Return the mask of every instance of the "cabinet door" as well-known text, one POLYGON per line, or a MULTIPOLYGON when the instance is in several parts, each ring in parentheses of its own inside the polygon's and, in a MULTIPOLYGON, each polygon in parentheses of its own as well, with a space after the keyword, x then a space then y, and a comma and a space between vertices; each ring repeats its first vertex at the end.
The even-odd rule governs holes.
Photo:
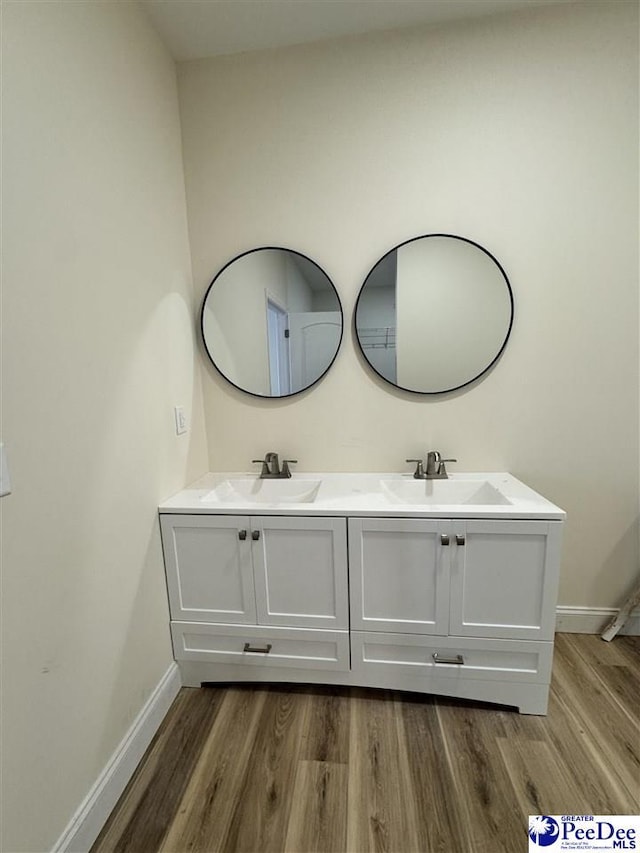
POLYGON ((270 517, 252 517, 252 541, 258 624, 343 629, 348 628, 348 599, 346 521, 342 518, 326 518, 270 517))
POLYGON ((226 623, 256 623, 256 614, 251 555, 250 519, 246 517, 232 516, 184 515, 161 515, 161 524, 171 615, 173 620, 226 623))
POLYGON ((552 640, 555 624, 555 609, 558 581, 561 526, 559 522, 532 521, 468 520, 452 522, 450 634, 458 636, 545 640, 552 640))
POLYGON ((439 520, 410 519, 357 518, 349 520, 349 544, 351 607, 351 628, 359 630, 405 633, 446 635, 448 631, 449 575, 449 548, 443 545, 440 535, 448 533, 439 520))

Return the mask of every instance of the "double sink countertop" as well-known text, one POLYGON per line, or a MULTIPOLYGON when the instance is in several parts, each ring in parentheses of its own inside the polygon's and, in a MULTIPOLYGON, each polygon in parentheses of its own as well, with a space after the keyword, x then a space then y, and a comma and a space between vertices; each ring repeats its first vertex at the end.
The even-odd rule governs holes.
POLYGON ((161 504, 158 510, 162 513, 215 514, 249 514, 319 516, 361 516, 439 518, 475 518, 565 520, 564 511, 508 473, 452 473, 445 479, 415 480, 412 474, 388 473, 294 473, 290 479, 262 479, 253 472, 223 472, 207 474, 161 504))

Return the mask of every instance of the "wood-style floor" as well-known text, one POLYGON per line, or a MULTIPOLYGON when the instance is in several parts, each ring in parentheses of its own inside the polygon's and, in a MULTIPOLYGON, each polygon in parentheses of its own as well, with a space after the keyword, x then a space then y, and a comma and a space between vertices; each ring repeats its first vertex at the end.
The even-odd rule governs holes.
POLYGON ((557 635, 549 713, 546 717, 523 716, 498 706, 390 691, 294 686, 229 686, 182 690, 91 853, 128 853, 242 851, 246 853, 394 851, 398 853, 517 853, 526 849, 529 814, 637 814, 640 810, 640 637, 619 637, 609 644, 592 635, 557 635))

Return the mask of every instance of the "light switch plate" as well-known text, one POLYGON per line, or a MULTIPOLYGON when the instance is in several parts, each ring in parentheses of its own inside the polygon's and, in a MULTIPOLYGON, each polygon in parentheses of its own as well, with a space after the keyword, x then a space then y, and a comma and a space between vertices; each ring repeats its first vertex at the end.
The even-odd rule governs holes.
POLYGON ((186 433, 188 428, 187 419, 185 412, 184 407, 180 406, 176 406, 174 410, 175 416, 175 424, 176 434, 179 435, 186 433))
POLYGON ((11 493, 11 486, 8 466, 4 444, 0 443, 0 498, 11 493))

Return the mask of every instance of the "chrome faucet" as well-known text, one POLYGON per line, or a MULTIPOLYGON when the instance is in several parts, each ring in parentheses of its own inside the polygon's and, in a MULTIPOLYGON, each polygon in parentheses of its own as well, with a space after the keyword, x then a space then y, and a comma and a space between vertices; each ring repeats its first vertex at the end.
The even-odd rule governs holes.
POLYGON ((428 479, 447 479, 448 476, 445 463, 458 461, 453 458, 443 459, 439 451, 431 451, 427 454, 426 477, 428 479))
POLYGON ((289 464, 296 464, 298 460, 282 460, 282 467, 280 467, 279 457, 277 453, 273 452, 266 452, 264 459, 258 460, 253 460, 254 463, 262 463, 262 469, 260 475, 260 479, 285 479, 292 477, 289 464))
POLYGON ((407 459, 406 462, 416 462, 416 469, 413 475, 414 479, 448 479, 445 462, 457 462, 457 459, 450 458, 448 459, 443 459, 439 451, 429 451, 427 455, 426 466, 426 470, 422 460, 418 459, 407 459))

